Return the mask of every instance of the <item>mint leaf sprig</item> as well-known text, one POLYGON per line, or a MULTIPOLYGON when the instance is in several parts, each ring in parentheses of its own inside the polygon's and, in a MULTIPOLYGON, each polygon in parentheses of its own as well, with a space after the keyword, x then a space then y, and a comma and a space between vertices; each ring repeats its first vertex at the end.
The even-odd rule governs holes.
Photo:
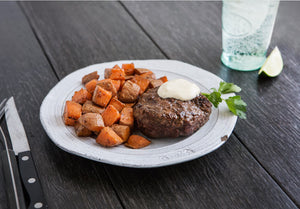
POLYGON ((212 88, 213 92, 211 93, 202 93, 203 95, 207 97, 210 102, 217 108, 219 104, 223 101, 225 101, 230 111, 235 115, 236 115, 242 119, 246 119, 246 108, 247 104, 240 98, 242 97, 238 95, 224 99, 220 96, 223 94, 233 93, 237 93, 241 91, 240 87, 232 83, 222 82, 220 82, 218 90, 216 88, 212 88))

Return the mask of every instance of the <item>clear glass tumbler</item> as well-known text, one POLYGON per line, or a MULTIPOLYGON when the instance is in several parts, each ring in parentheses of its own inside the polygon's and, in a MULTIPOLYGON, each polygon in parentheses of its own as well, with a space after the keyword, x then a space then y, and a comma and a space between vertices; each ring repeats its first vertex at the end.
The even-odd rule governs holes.
POLYGON ((279 0, 223 0, 222 19, 222 45, 223 51, 221 57, 222 63, 232 69, 243 71, 248 71, 255 70, 261 67, 266 58, 266 54, 271 38, 279 3, 279 0))

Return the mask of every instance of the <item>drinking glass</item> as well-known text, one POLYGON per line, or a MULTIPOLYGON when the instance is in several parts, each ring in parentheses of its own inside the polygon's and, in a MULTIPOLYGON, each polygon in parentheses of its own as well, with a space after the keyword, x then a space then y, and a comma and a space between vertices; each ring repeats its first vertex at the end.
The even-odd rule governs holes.
POLYGON ((223 64, 234 70, 247 71, 255 70, 261 67, 265 61, 266 57, 266 53, 270 42, 279 3, 279 0, 223 0, 222 17, 222 45, 223 51, 221 57, 223 64))

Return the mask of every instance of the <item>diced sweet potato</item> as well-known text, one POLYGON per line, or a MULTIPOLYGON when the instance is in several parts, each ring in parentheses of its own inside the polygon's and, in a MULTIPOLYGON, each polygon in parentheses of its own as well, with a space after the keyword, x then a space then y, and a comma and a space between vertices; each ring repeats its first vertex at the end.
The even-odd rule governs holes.
POLYGON ((106 68, 104 74, 104 78, 107 79, 109 78, 111 74, 112 68, 106 68))
POLYGON ((66 101, 63 117, 64 121, 65 124, 70 126, 74 126, 77 119, 80 118, 80 117, 82 113, 82 106, 80 104, 73 101, 66 101))
POLYGON ((151 80, 154 79, 156 79, 156 78, 155 74, 151 71, 150 71, 146 73, 144 73, 138 76, 151 80))
POLYGON ((91 131, 85 127, 77 121, 75 124, 74 129, 75 127, 75 133, 78 134, 76 135, 80 137, 84 137, 91 136, 92 135, 92 131, 91 131))
POLYGON ((108 106, 102 114, 103 119, 105 126, 110 126, 119 121, 120 117, 120 114, 118 110, 112 105, 108 105, 108 106))
POLYGON ((137 103, 135 102, 133 103, 125 103, 125 107, 132 107, 137 103))
POLYGON ((122 69, 124 69, 125 73, 125 75, 133 75, 134 74, 134 70, 135 66, 134 68, 134 63, 129 63, 131 64, 122 64, 122 69))
POLYGON ((121 80, 111 80, 115 87, 118 92, 120 90, 121 80))
POLYGON ((104 128, 104 124, 103 119, 101 115, 97 113, 87 113, 83 115, 82 115, 78 120, 79 123, 91 131, 98 132, 99 132, 104 128))
POLYGON ((82 83, 85 84, 94 79, 98 80, 99 76, 100 77, 97 72, 98 71, 95 71, 86 75, 82 78, 82 83))
POLYGON ((125 125, 114 124, 112 127, 112 128, 116 134, 122 138, 123 142, 126 142, 128 139, 130 135, 130 127, 125 125))
POLYGON ((90 81, 85 84, 85 88, 87 89, 88 93, 89 91, 92 95, 96 87, 97 81, 98 80, 94 79, 90 81))
POLYGON ((109 105, 113 105, 120 113, 125 106, 125 104, 118 100, 117 97, 113 97, 110 102, 109 105))
POLYGON ((123 69, 121 69, 113 68, 112 70, 111 68, 111 73, 109 77, 110 79, 117 80, 125 80, 125 73, 123 69))
POLYGON ((117 95, 117 91, 114 84, 111 79, 103 79, 105 80, 101 80, 97 82, 97 85, 108 91, 110 91, 112 94, 112 96, 116 96, 117 95))
POLYGON ((163 83, 163 81, 159 79, 155 80, 151 80, 149 86, 150 88, 154 88, 162 85, 163 83))
POLYGON ((108 91, 97 85, 94 92, 92 99, 93 102, 98 105, 102 107, 106 107, 112 97, 112 93, 109 91, 108 91))
POLYGON ((138 98, 140 90, 140 86, 133 82, 129 80, 124 83, 124 84, 121 91, 120 91, 118 96, 119 100, 126 103, 126 102, 131 103, 131 102, 135 102, 138 98))
POLYGON ((96 139, 96 142, 101 145, 106 147, 110 147, 118 145, 122 143, 124 143, 123 142, 122 138, 117 135, 113 130, 113 129, 109 127, 106 127, 102 129, 100 133, 96 139))
POLYGON ((138 75, 135 75, 133 79, 131 81, 139 85, 140 87, 140 89, 139 94, 143 94, 146 90, 148 87, 150 82, 149 80, 138 75))
POLYGON ((92 101, 89 100, 85 102, 82 107, 82 112, 83 114, 88 113, 98 113, 100 114, 104 112, 105 108, 102 108, 96 105, 94 105, 92 101))
POLYGON ((134 78, 134 76, 132 75, 127 75, 129 76, 125 76, 125 80, 130 80, 134 78))
POLYGON ((142 74, 149 72, 152 72, 148 69, 144 68, 135 68, 135 73, 139 75, 142 74))
POLYGON ((72 101, 73 101, 77 103, 82 104, 86 102, 87 100, 91 100, 92 98, 92 94, 90 93, 85 89, 80 89, 79 91, 75 91, 74 96, 73 94, 72 101))
POLYGON ((163 81, 163 83, 164 83, 168 81, 167 77, 165 76, 162 77, 158 79, 163 81))
POLYGON ((131 135, 125 144, 125 146, 135 149, 137 149, 142 148, 147 146, 152 142, 143 137, 138 135, 131 135))
POLYGON ((116 69, 121 69, 119 65, 116 64, 113 68, 116 69))
POLYGON ((133 128, 134 124, 133 108, 129 107, 126 107, 121 111, 121 115, 119 124, 122 125, 126 125, 130 127, 131 128, 133 128))

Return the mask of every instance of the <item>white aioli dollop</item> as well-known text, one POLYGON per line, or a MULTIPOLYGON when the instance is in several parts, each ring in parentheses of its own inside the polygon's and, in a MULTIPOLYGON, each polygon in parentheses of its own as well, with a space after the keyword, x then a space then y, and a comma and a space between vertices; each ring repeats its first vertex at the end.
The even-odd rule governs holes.
POLYGON ((163 98, 174 98, 179 100, 186 101, 191 100, 200 94, 200 90, 198 86, 195 84, 183 79, 174 79, 176 80, 172 80, 168 81, 160 86, 157 93, 158 93, 159 96, 163 98))

